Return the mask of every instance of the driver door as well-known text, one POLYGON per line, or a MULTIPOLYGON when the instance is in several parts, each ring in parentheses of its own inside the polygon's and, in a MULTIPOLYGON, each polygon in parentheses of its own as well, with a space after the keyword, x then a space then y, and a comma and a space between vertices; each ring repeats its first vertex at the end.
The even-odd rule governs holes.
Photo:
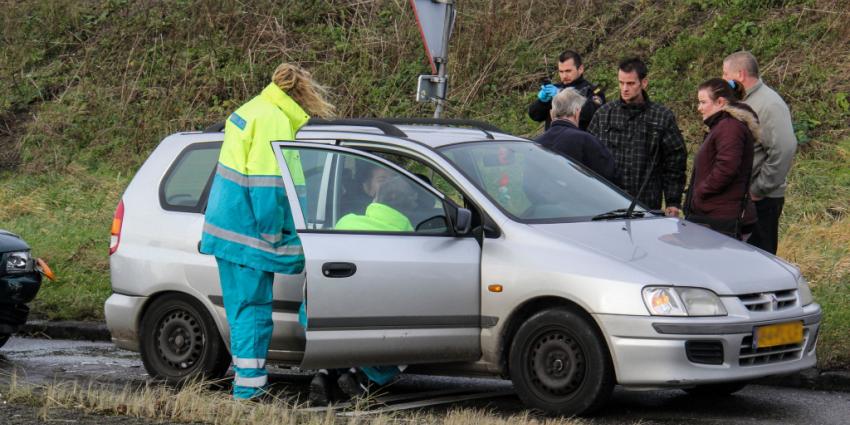
POLYGON ((441 194, 406 171, 378 157, 349 148, 314 143, 274 142, 273 146, 279 162, 306 259, 306 285, 305 298, 308 321, 303 367, 318 368, 468 361, 480 359, 480 246, 471 235, 455 235, 449 220, 453 206, 441 194), (296 150, 301 162, 306 188, 296 189, 283 155, 296 150))

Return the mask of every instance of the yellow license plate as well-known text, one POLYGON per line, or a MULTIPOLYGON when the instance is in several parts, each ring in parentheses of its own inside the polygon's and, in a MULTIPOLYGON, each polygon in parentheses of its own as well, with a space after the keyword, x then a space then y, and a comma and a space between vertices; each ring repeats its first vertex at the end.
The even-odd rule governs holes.
POLYGON ((793 322, 789 323, 785 323, 762 326, 755 328, 754 335, 754 348, 763 348, 791 344, 797 344, 803 342, 803 326, 802 322, 793 322))

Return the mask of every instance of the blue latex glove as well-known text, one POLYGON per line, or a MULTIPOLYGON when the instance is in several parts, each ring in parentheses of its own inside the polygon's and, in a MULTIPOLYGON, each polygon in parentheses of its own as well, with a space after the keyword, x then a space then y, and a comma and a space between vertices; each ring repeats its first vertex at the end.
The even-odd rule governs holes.
POLYGON ((538 93, 538 99, 542 102, 549 102, 554 96, 558 94, 559 91, 557 87, 552 84, 546 84, 548 85, 543 85, 538 93))

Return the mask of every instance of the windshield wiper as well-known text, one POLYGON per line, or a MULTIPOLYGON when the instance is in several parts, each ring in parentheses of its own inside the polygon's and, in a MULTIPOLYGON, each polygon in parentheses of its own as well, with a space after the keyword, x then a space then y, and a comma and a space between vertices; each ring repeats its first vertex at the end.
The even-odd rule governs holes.
POLYGON ((626 218, 645 217, 646 212, 642 211, 635 211, 631 208, 621 208, 600 214, 597 215, 591 218, 592 221, 613 219, 622 218, 626 218))

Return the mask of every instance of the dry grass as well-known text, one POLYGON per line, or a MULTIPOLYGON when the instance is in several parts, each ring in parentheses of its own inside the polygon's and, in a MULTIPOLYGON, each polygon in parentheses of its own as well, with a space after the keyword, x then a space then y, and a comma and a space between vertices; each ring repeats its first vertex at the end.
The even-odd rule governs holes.
POLYGON ((779 256, 788 260, 799 266, 813 288, 826 284, 843 285, 850 283, 850 219, 846 218, 826 223, 821 219, 803 220, 789 224, 786 234, 779 247, 779 256))
POLYGON ((460 425, 482 424, 487 425, 575 425, 587 423, 581 420, 566 418, 542 418, 529 413, 510 416, 502 416, 490 411, 468 409, 450 411, 444 414, 421 412, 406 412, 376 415, 360 415, 364 406, 360 404, 345 411, 359 415, 347 417, 337 416, 331 411, 319 413, 307 413, 298 410, 304 406, 295 398, 283 397, 260 403, 234 401, 224 392, 208 390, 208 383, 196 383, 185 386, 178 390, 154 384, 148 384, 136 389, 129 386, 119 389, 107 384, 91 384, 83 385, 76 382, 64 382, 45 385, 36 385, 20 382, 16 375, 11 375, 7 387, 0 391, 0 402, 22 403, 40 407, 38 419, 47 422, 52 420, 51 411, 55 409, 76 409, 91 414, 116 415, 151 419, 160 421, 189 422, 228 425, 284 425, 303 424, 326 425, 346 424, 379 425, 395 423, 460 425))

